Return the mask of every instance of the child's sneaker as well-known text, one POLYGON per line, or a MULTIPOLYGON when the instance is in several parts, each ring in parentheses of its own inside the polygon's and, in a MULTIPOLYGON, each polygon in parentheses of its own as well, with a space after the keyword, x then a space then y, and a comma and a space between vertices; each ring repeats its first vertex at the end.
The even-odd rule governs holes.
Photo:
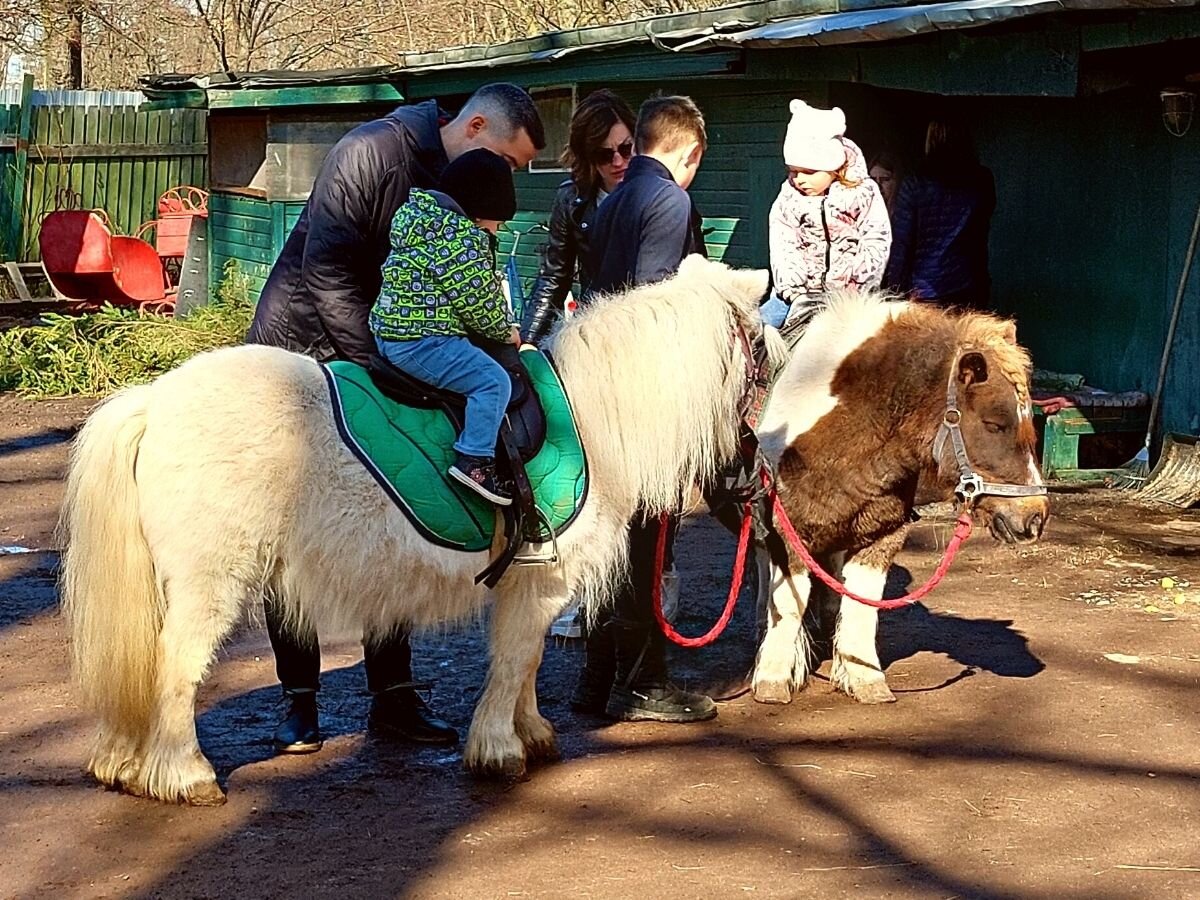
POLYGON ((498 485, 493 461, 489 458, 470 457, 459 453, 456 461, 448 470, 449 476, 489 501, 500 506, 510 506, 513 498, 498 485))

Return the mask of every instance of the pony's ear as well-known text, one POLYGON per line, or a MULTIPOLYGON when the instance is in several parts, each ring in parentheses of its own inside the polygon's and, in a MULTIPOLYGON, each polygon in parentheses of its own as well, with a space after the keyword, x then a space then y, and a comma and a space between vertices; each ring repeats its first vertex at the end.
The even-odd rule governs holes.
POLYGON ((1015 321, 1009 320, 1003 322, 1002 335, 1003 340, 1008 344, 1013 346, 1017 346, 1017 331, 1015 321))
POLYGON ((972 351, 963 354, 958 363, 958 381, 965 386, 985 382, 988 378, 988 367, 986 359, 982 353, 976 351, 972 351))
POLYGON ((760 304, 765 301, 770 285, 770 273, 766 270, 735 270, 733 274, 735 287, 738 293, 760 304))

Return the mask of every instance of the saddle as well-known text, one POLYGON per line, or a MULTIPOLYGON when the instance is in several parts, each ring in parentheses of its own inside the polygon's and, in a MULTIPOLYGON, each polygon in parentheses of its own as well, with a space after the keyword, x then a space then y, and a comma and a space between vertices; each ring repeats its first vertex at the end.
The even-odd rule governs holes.
MULTIPOLYGON (((505 545, 498 556, 476 576, 475 581, 493 588, 512 563, 543 564, 557 561, 556 549, 546 556, 518 558, 520 547, 527 540, 541 542, 548 537, 553 546, 556 539, 553 529, 537 507, 525 464, 538 455, 546 439, 546 415, 526 369, 521 364, 517 348, 512 345, 481 341, 477 344, 503 367, 511 379, 511 398, 498 437, 495 458, 498 476, 513 495, 513 505, 500 508, 504 522, 505 545)), ((430 385, 397 368, 379 354, 368 361, 367 372, 379 391, 400 404, 425 409, 441 409, 459 433, 464 426, 466 401, 465 395, 430 385)))
MULTIPOLYGON (((518 451, 521 462, 528 462, 539 452, 546 438, 546 417, 536 391, 525 368, 520 364, 518 349, 509 344, 481 343, 481 347, 506 370, 511 380, 511 395, 495 454, 498 464, 507 459, 506 444, 510 441, 518 451), (504 438, 508 431, 508 442, 504 438)), ((465 395, 430 385, 397 368, 381 355, 374 355, 368 362, 368 371, 372 380, 382 393, 401 404, 426 409, 442 409, 460 433, 464 425, 466 400, 465 395)))
POLYGON ((788 319, 784 323, 778 330, 780 336, 784 341, 790 351, 794 351, 796 347, 807 331, 809 325, 823 307, 822 305, 812 304, 806 308, 799 311, 788 319))

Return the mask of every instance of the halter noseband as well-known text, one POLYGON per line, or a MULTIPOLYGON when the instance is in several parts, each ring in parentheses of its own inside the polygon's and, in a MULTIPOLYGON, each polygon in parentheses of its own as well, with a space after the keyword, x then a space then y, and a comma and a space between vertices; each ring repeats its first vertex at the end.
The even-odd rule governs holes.
POLYGON ((933 459, 940 466, 946 441, 949 437, 960 476, 955 491, 956 496, 966 505, 985 495, 1008 497, 1042 496, 1048 493, 1045 485, 1024 485, 988 482, 971 466, 960 427, 962 416, 958 403, 956 371, 962 356, 958 356, 951 367, 947 387, 946 408, 933 444, 933 459))

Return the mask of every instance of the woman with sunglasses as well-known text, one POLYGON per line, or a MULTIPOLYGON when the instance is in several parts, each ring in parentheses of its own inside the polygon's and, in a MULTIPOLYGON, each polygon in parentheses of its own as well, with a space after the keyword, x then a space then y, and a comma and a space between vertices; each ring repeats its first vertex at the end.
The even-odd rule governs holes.
POLYGON ((562 164, 571 171, 571 178, 560 185, 555 198, 549 225, 549 235, 530 305, 533 311, 527 327, 523 331, 528 341, 536 343, 545 337, 562 311, 565 299, 577 276, 584 291, 592 277, 585 264, 589 232, 598 206, 622 181, 633 151, 634 114, 626 102, 610 90, 604 89, 589 94, 576 108, 571 119, 568 144, 561 156, 562 164))

